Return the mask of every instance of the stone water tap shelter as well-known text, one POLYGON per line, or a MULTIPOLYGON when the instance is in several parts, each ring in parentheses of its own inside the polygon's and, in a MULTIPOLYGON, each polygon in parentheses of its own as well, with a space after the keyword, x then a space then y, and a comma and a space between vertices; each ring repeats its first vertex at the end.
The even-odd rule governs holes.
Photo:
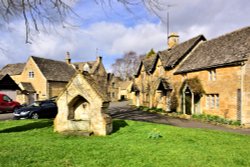
POLYGON ((109 105, 109 98, 106 92, 90 74, 86 71, 82 72, 77 72, 72 78, 58 97, 57 101, 58 109, 58 113, 55 119, 54 124, 54 129, 56 132, 67 133, 71 133, 78 132, 87 133, 104 136, 112 132, 112 121, 110 116, 105 113, 109 105))

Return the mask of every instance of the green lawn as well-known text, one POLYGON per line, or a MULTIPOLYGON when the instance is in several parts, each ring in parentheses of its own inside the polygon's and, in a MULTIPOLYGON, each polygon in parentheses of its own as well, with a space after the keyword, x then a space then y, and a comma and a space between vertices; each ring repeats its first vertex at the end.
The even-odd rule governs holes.
POLYGON ((192 167, 217 166, 235 167, 236 166, 250 166, 250 136, 206 130, 181 128, 170 126, 147 123, 131 121, 114 120, 114 133, 106 137, 95 137, 65 136, 53 132, 52 124, 52 120, 20 120, 16 121, 8 121, 0 122, 0 167, 11 166, 32 166, 36 167, 41 166, 48 166, 52 167, 59 166, 80 166, 93 167, 97 166, 104 167, 108 166, 113 167, 139 167, 143 166, 147 167, 188 166, 192 167), (156 128, 163 137, 156 139, 151 139, 147 136, 156 128))

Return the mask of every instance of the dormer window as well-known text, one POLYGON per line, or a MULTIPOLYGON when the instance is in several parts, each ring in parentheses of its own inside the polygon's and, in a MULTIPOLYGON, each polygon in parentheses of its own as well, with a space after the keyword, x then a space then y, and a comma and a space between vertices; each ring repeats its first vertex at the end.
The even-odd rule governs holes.
POLYGON ((216 74, 216 70, 214 69, 210 70, 209 71, 209 81, 215 81, 217 79, 216 74))
POLYGON ((33 71, 29 71, 28 76, 30 78, 34 78, 34 72, 33 71))

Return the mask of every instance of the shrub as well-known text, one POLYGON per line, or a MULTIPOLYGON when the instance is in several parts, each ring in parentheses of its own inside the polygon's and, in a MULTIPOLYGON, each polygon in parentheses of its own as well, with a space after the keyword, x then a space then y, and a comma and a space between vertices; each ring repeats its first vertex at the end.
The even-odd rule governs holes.
POLYGON ((195 114, 191 116, 193 117, 192 118, 200 120, 202 120, 210 122, 214 122, 223 124, 232 125, 239 126, 241 125, 240 121, 235 121, 226 119, 215 115, 216 116, 212 115, 200 114, 199 115, 195 114))
POLYGON ((153 139, 158 139, 162 137, 162 134, 161 136, 160 131, 155 128, 156 129, 153 129, 150 133, 149 131, 148 138, 153 139))

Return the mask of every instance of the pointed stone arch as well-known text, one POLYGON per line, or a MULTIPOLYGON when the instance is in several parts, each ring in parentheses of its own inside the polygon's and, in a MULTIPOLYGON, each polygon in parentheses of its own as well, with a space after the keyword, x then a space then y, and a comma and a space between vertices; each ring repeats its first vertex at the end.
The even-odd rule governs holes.
POLYGON ((182 110, 183 114, 191 115, 194 114, 200 114, 202 113, 200 105, 200 101, 202 96, 205 92, 199 79, 197 78, 192 78, 184 81, 180 91, 182 99, 182 110))

